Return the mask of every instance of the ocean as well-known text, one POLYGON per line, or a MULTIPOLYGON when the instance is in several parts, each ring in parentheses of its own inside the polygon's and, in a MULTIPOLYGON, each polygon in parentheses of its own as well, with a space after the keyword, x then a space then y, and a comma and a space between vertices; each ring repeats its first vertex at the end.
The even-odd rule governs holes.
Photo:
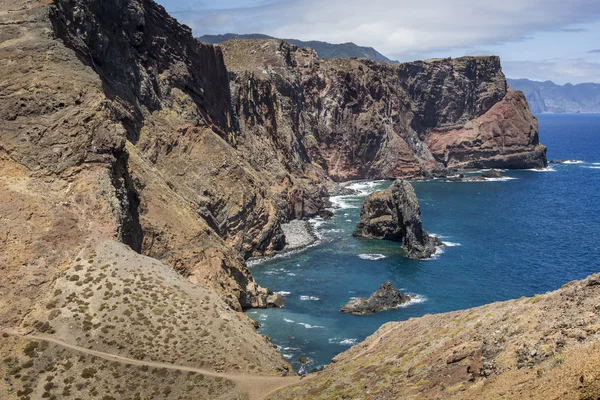
POLYGON ((313 220, 320 239, 314 246, 297 253, 264 261, 250 267, 258 283, 284 295, 286 303, 283 309, 251 310, 246 313, 261 324, 260 332, 269 335, 285 357, 297 368, 299 356, 309 358, 308 370, 329 364, 334 356, 361 341, 387 322, 473 307, 488 303, 544 293, 559 288, 564 284, 600 271, 600 115, 540 115, 540 141, 548 147, 548 159, 574 159, 577 163, 551 164, 545 171, 521 170, 502 172, 506 179, 484 182, 418 182, 413 184, 420 200, 423 225, 428 232, 441 238, 447 245, 431 259, 417 261, 406 259, 398 243, 355 238, 351 236, 359 217, 360 207, 366 194, 388 186, 391 182, 359 182, 352 185, 362 191, 361 196, 334 198, 335 214, 330 221, 313 220), (388 279, 403 292, 417 295, 412 302, 402 307, 367 316, 356 316, 339 313, 338 309, 353 297, 367 297, 388 279))

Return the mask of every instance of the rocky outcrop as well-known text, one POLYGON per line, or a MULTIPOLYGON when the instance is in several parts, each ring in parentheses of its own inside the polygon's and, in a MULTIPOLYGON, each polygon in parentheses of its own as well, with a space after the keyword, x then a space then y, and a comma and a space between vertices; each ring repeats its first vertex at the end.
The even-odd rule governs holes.
POLYGON ((365 199, 361 209, 360 218, 353 236, 375 239, 391 240, 401 242, 408 258, 418 259, 431 257, 436 251, 436 247, 443 244, 435 237, 431 236, 423 229, 420 217, 420 207, 414 190, 411 184, 404 180, 397 180, 387 189, 373 193, 365 199))
POLYGON ((459 174, 451 176, 444 178, 445 181, 450 182, 475 182, 480 181, 484 182, 488 180, 495 180, 503 177, 499 171, 491 169, 491 170, 486 171, 480 175, 472 175, 468 176, 464 174, 459 174))
POLYGON ((357 298, 351 300, 339 310, 340 312, 360 315, 371 314, 384 310, 397 307, 411 300, 410 296, 405 295, 394 287, 388 280, 376 291, 368 298, 357 298))

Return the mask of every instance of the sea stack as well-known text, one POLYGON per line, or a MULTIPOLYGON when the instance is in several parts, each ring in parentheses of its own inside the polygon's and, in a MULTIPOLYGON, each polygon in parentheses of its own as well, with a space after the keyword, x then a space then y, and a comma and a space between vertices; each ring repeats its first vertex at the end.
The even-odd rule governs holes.
POLYGON ((408 257, 414 259, 430 258, 436 251, 436 246, 443 245, 439 239, 430 235, 423 229, 420 217, 420 207, 414 190, 411 184, 405 180, 399 179, 392 184, 389 189, 375 192, 366 198, 362 207, 360 217, 354 236, 374 239, 391 240, 401 242, 408 257))
POLYGON ((350 300, 349 302, 340 309, 340 312, 360 315, 371 314, 387 309, 397 307, 411 300, 410 296, 404 294, 398 290, 388 281, 387 281, 375 292, 368 298, 358 298, 350 300))

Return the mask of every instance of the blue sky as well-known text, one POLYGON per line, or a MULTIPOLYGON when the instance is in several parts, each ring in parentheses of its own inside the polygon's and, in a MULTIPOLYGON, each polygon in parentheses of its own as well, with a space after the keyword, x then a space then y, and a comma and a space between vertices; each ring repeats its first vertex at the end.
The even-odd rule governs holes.
POLYGON ((492 2, 467 0, 181 0, 157 0, 179 21, 192 27, 195 35, 225 33, 264 33, 279 37, 306 40, 320 40, 336 43, 351 41, 364 46, 371 46, 390 58, 406 61, 436 57, 497 54, 501 56, 504 70, 508 77, 541 80, 552 80, 557 83, 600 82, 600 0, 507 0, 492 2))

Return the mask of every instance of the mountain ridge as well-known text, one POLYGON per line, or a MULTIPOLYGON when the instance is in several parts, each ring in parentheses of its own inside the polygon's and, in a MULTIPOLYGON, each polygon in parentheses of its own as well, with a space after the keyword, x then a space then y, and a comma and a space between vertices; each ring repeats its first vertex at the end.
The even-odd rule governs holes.
POLYGON ((216 45, 231 40, 269 39, 274 39, 283 40, 291 44, 302 48, 307 47, 314 49, 320 57, 325 59, 334 58, 368 58, 376 61, 394 64, 400 63, 398 61, 392 60, 380 53, 372 47, 359 46, 352 42, 334 44, 322 41, 305 41, 294 39, 281 39, 271 36, 263 34, 238 34, 229 33, 217 35, 204 35, 196 38, 202 42, 216 45))
POLYGON ((559 85, 549 80, 543 81, 535 81, 527 79, 513 79, 507 78, 508 85, 513 89, 523 91, 530 105, 531 110, 535 114, 548 113, 600 113, 600 84, 594 83, 567 84, 559 85))

